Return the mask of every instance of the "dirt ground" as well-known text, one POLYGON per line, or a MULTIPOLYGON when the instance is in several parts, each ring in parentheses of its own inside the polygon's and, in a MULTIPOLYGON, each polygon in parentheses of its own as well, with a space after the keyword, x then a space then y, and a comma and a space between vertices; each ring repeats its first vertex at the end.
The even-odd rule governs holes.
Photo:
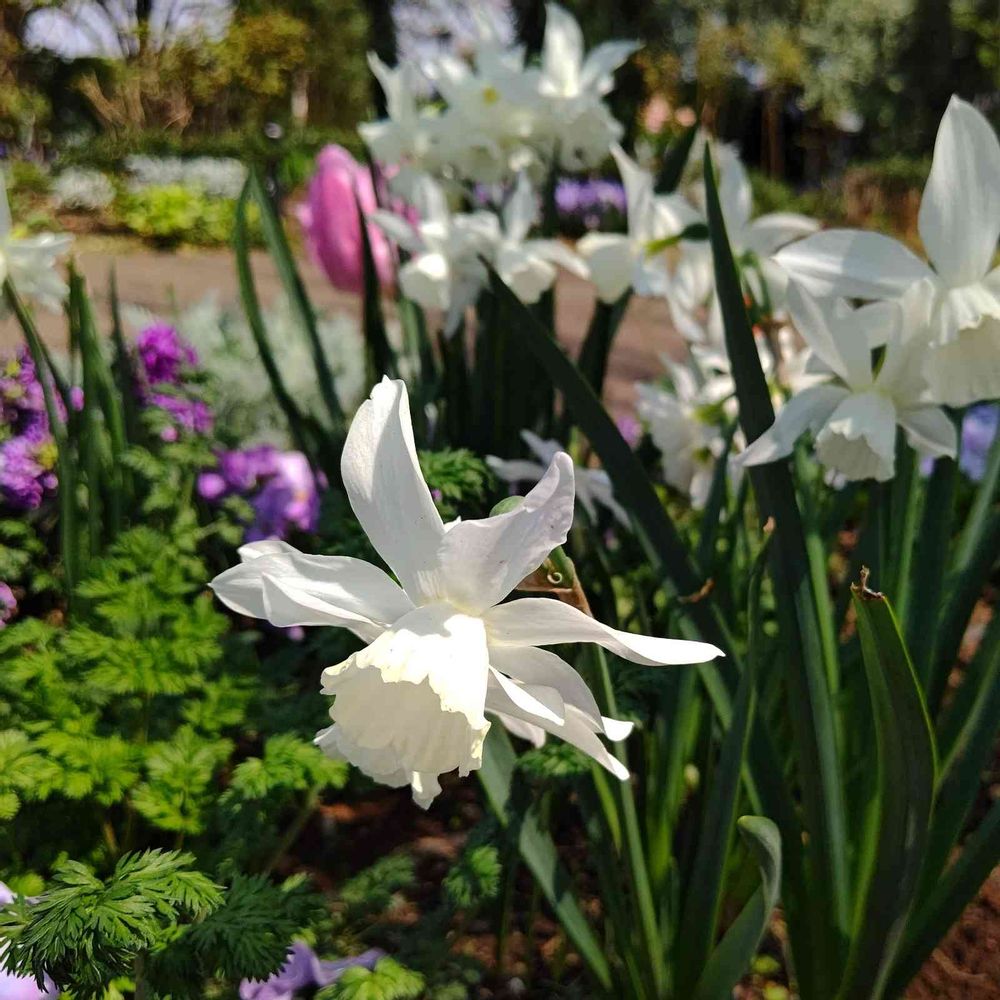
MULTIPOLYGON (((187 250, 161 252, 130 244, 94 241, 77 246, 76 262, 88 283, 98 309, 99 324, 106 329, 109 321, 107 294, 109 271, 115 265, 121 300, 167 314, 175 303, 190 304, 215 291, 222 306, 238 302, 237 280, 232 256, 228 250, 187 250)), ((1000 996, 1000 870, 999 866, 908 990, 906 1000, 998 1000, 1000 996)), ((654 377, 662 370, 658 355, 682 356, 684 342, 672 328, 665 302, 633 299, 611 355, 605 401, 616 414, 629 413, 634 407, 634 381, 654 377)), ((557 328, 561 341, 575 351, 585 334, 593 306, 593 294, 588 284, 563 272, 557 287, 557 328)), ((312 299, 319 310, 337 309, 359 314, 358 298, 333 290, 320 271, 308 261, 302 263, 302 275, 312 299)), ((253 262, 261 299, 266 305, 280 292, 280 285, 273 265, 264 253, 257 252, 253 262)), ((65 345, 64 317, 40 311, 37 318, 44 339, 54 346, 65 345)), ((0 350, 8 349, 20 341, 20 333, 12 318, 0 319, 0 350)))
MULTIPOLYGON (((210 292, 215 292, 221 305, 237 304, 239 295, 233 255, 227 249, 158 251, 116 240, 90 241, 79 243, 75 260, 98 307, 98 322, 104 329, 109 322, 107 288, 112 264, 116 270, 120 299, 167 315, 175 302, 185 306, 199 301, 210 292)), ((634 405, 634 380, 655 377, 662 368, 657 357, 664 351, 678 358, 683 353, 683 342, 672 328, 665 302, 634 299, 617 337, 611 360, 606 399, 614 413, 630 412, 634 405)), ((586 332, 595 299, 588 282, 562 272, 557 286, 557 327, 561 340, 575 350, 586 332)), ((319 310, 344 310, 359 315, 360 303, 358 297, 334 290, 320 270, 309 261, 303 261, 300 268, 311 299, 319 310)), ((257 251, 252 258, 259 294, 265 306, 280 293, 280 284, 270 257, 257 251)), ((36 318, 45 341, 56 346, 65 344, 65 322, 62 315, 39 310, 36 318)), ((13 319, 0 319, 0 350, 18 343, 21 335, 13 319)))

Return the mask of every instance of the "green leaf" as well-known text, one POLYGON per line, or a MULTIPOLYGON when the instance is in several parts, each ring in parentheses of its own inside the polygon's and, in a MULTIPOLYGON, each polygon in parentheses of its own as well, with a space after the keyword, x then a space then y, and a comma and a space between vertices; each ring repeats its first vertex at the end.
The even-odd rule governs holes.
POLYGON ((679 185, 681 180, 697 135, 699 126, 695 123, 687 128, 674 141, 668 149, 665 155, 655 183, 655 191, 659 194, 668 194, 674 192, 679 185))
POLYGON ((1000 852, 1000 802, 995 802, 986 817, 964 845, 961 855, 936 883, 931 893, 909 920, 904 941, 894 964, 886 991, 887 996, 900 995, 976 894, 996 865, 1000 852))
POLYGON ((346 969, 337 981, 319 992, 317 1000, 416 1000, 425 992, 425 981, 422 975, 405 967, 390 957, 379 959, 372 971, 359 966, 346 969))
MULTIPOLYGON (((818 997, 829 995, 843 962, 841 943, 848 924, 847 832, 832 703, 827 678, 836 667, 825 662, 822 634, 795 487, 787 463, 779 462, 749 470, 762 520, 774 517, 775 531, 771 563, 790 701, 796 708, 791 714, 808 839, 808 870, 796 871, 793 863, 786 867, 786 898, 793 917, 789 922, 797 970, 806 990, 818 997)), ((718 194, 710 148, 706 145, 704 167, 707 212, 715 269, 715 279, 739 406, 740 422, 749 443, 755 440, 774 423, 774 411, 745 306, 741 280, 730 247, 718 194)), ((790 862, 797 847, 786 836, 784 846, 790 862)))
POLYGON ((556 914, 564 930, 593 976, 606 991, 611 985, 610 969, 602 947, 594 935, 575 895, 569 875, 559 861, 557 849, 550 836, 542 827, 534 809, 529 809, 519 816, 513 816, 510 809, 511 785, 515 767, 516 756, 507 734, 498 726, 492 726, 483 752, 483 767, 477 772, 491 807, 502 826, 511 828, 522 858, 534 876, 539 887, 556 914))
POLYGON ((732 997, 734 985, 747 971, 767 930, 779 897, 781 882, 781 838, 777 828, 770 820, 759 816, 745 816, 738 819, 737 826, 741 836, 754 857, 760 872, 761 884, 728 929, 711 954, 698 982, 690 996, 694 1000, 728 1000, 732 997))
POLYGON ((581 373, 599 398, 602 394, 608 361, 614 337, 627 310, 631 297, 630 288, 614 303, 606 303, 600 300, 596 301, 590 325, 579 355, 578 366, 581 373))
MULTIPOLYGON (((676 992, 680 995, 688 995, 701 976, 714 942, 723 899, 724 875, 733 837, 740 790, 740 778, 756 703, 756 675, 762 651, 763 624, 760 597, 766 552, 770 539, 769 535, 751 571, 748 614, 750 637, 748 654, 740 680, 734 713, 721 748, 718 766, 713 775, 701 821, 697 850, 687 878, 687 893, 678 928, 676 944, 676 992)), ((732 989, 735 979, 727 985, 732 989)))
POLYGON ((273 259, 289 305, 297 317, 311 349, 317 379, 333 430, 340 431, 345 417, 336 392, 334 377, 320 340, 315 313, 295 264, 283 227, 256 171, 251 170, 245 190, 257 204, 261 214, 261 225, 265 243, 273 259))
POLYGON ((378 273, 374 261, 368 227, 360 204, 355 193, 355 203, 358 215, 362 244, 363 276, 363 327, 366 353, 368 382, 372 385, 377 384, 386 375, 392 378, 398 377, 398 368, 394 352, 389 342, 385 326, 378 273))
POLYGON ((889 601, 882 595, 868 590, 863 583, 852 594, 874 721, 877 762, 875 814, 862 849, 861 889, 855 913, 851 949, 838 994, 843 1000, 882 996, 916 891, 928 836, 936 769, 934 740, 923 696, 889 601))

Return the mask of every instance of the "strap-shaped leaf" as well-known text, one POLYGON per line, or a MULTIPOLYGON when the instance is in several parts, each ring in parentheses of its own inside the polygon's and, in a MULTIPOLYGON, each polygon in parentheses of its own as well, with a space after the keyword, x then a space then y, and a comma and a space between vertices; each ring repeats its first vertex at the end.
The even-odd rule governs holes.
MULTIPOLYGON (((740 680, 734 713, 721 748, 718 766, 713 775, 701 821, 697 849, 687 881, 687 892, 676 938, 676 994, 683 996, 690 992, 701 976, 714 943, 723 899, 724 875, 733 837, 740 791, 740 777, 746 754, 748 738, 756 704, 756 681, 757 661, 761 654, 763 631, 760 602, 761 586, 768 538, 752 569, 749 589, 748 610, 750 637, 748 653, 740 680)), ((745 969, 740 969, 729 985, 730 989, 745 969)))
POLYGON ((607 991, 611 985, 610 967, 602 949, 577 901, 569 875, 559 861, 556 847, 548 833, 543 830, 534 811, 530 809, 514 817, 510 811, 511 785, 516 755, 508 737, 499 725, 493 725, 484 750, 482 768, 477 772, 495 816, 504 827, 515 825, 514 833, 521 856, 570 939, 598 983, 607 991))
POLYGON ((665 153, 655 184, 655 192, 662 194, 669 194, 676 190, 681 180, 699 128, 696 123, 687 128, 674 141, 665 153))
POLYGON ((631 297, 631 291, 627 291, 613 303, 605 303, 599 300, 595 304, 593 316, 580 352, 578 363, 579 369, 598 397, 602 396, 608 361, 613 341, 626 311, 631 297))
POLYGON ((978 828, 968 839, 959 858, 936 884, 931 894, 912 917, 886 989, 886 996, 899 996, 978 891, 1000 858, 1000 802, 996 802, 978 828))
MULTIPOLYGON (((805 990, 827 996, 843 965, 841 942, 848 924, 847 837, 833 710, 827 679, 835 667, 826 663, 800 512, 797 504, 795 487, 787 462, 778 462, 749 470, 762 521, 773 516, 776 525, 771 562, 790 700, 795 706, 792 721, 806 825, 809 837, 809 870, 799 872, 786 865, 786 901, 796 917, 789 922, 797 971, 805 990)), ((774 421, 773 407, 745 306, 741 281, 729 243, 717 189, 710 148, 706 147, 704 165, 707 213, 715 271, 715 283, 724 322, 725 338, 739 404, 739 419, 748 441, 755 441, 774 421)), ((795 848, 786 838, 785 846, 788 853, 795 848)))
POLYGON ((852 596, 873 715, 877 763, 875 814, 861 848, 864 864, 847 965, 838 995, 843 1000, 882 997, 915 895, 927 843, 936 773, 934 739, 922 693, 891 607, 884 595, 869 590, 863 585, 854 588, 852 596))
POLYGON ((767 818, 758 816, 744 816, 738 820, 737 827, 760 869, 761 883, 713 951, 691 996, 692 1000, 730 1000, 733 994, 733 985, 746 973, 766 931, 780 894, 782 861, 781 840, 777 827, 767 818))
POLYGON ((333 430, 340 430, 344 415, 336 392, 334 378, 319 337, 315 312, 298 271, 281 222, 255 170, 251 170, 244 192, 258 205, 264 241, 273 260, 287 300, 297 317, 312 353, 316 375, 333 430))
POLYGON ((394 351, 388 339, 384 319, 378 273, 374 260, 368 228, 360 202, 355 194, 355 200, 361 236, 363 269, 363 328, 365 340, 368 382, 373 385, 379 382, 384 375, 394 378, 398 377, 398 368, 394 351))
MULTIPOLYGON (((689 551, 664 510, 642 466, 589 385, 549 333, 507 287, 497 273, 490 268, 491 286, 511 320, 507 327, 538 360, 555 387, 561 392, 568 411, 597 453, 612 482, 616 498, 631 514, 637 538, 658 574, 663 589, 670 595, 691 595, 700 592, 705 580, 692 561, 689 551)), ((801 827, 767 730, 758 721, 750 735, 748 789, 755 809, 773 817, 783 832, 785 856, 794 861, 801 853, 801 827)), ((722 670, 713 662, 696 667, 722 723, 728 727, 733 713, 733 698, 740 664, 729 628, 716 603, 710 598, 686 603, 679 627, 685 636, 710 641, 723 649, 736 670, 722 670)))

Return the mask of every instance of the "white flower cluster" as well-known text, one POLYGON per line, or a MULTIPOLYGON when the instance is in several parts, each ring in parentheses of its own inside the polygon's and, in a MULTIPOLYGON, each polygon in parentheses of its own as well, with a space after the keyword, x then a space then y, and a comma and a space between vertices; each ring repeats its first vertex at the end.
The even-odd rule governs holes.
POLYGON ((109 176, 98 170, 77 168, 70 168, 61 172, 55 179, 52 186, 52 194, 59 207, 90 212, 98 212, 108 207, 114 200, 116 194, 114 185, 109 176))
POLYGON ((395 190, 408 195, 413 177, 422 174, 486 183, 505 182, 525 170, 537 181, 546 175, 554 159, 569 170, 598 166, 624 131, 603 101, 613 85, 613 73, 639 46, 633 42, 606 42, 585 55, 581 29, 572 16, 556 3, 547 3, 543 48, 539 65, 527 65, 524 48, 506 43, 494 19, 473 7, 478 32, 470 62, 446 51, 418 61, 406 61, 391 69, 372 54, 368 60, 386 95, 387 118, 361 126, 361 133, 376 161, 396 169, 395 190), (419 95, 429 81, 444 105, 420 103, 419 95))
POLYGON ((187 159, 175 157, 155 157, 143 155, 133 155, 126 158, 125 167, 130 176, 129 185, 132 190, 173 185, 200 189, 209 197, 232 199, 238 198, 246 179, 246 169, 240 161, 232 158, 199 157, 187 159))
MULTIPOLYGON (((922 457, 956 456, 956 427, 943 409, 1000 397, 1000 269, 994 266, 1000 227, 1000 142, 986 119, 968 103, 954 97, 942 119, 919 215, 919 228, 929 263, 889 236, 855 230, 816 231, 813 220, 783 212, 752 219, 749 184, 739 160, 727 151, 718 159, 719 193, 730 241, 751 297, 773 321, 790 321, 806 350, 792 358, 787 329, 772 336, 778 350, 766 350, 771 374, 784 375, 776 424, 735 459, 739 467, 764 464, 787 456, 803 433, 811 431, 816 455, 834 482, 891 479, 895 473, 897 429, 922 457)), ((710 249, 704 242, 679 241, 679 255, 671 266, 653 264, 640 252, 644 243, 677 234, 698 218, 689 211, 702 197, 696 185, 668 202, 674 218, 649 231, 650 210, 635 235, 630 222, 632 285, 667 297, 677 327, 694 343, 721 345, 722 329, 710 249)), ((666 480, 702 502, 712 455, 720 452, 724 417, 709 389, 695 349, 690 371, 681 379, 674 373, 672 393, 657 387, 640 386, 640 410, 664 456, 666 480)), ((651 183, 632 163, 623 175, 633 188, 651 183)), ((605 249, 613 237, 600 237, 605 249)))

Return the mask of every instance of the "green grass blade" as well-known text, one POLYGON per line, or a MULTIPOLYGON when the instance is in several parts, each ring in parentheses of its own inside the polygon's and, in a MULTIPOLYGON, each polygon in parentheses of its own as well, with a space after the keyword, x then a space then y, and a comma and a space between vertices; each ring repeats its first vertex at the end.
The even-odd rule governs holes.
POLYGON ((941 721, 939 748, 942 762, 940 782, 921 883, 920 897, 925 898, 933 892, 964 827, 981 787, 983 770, 989 766, 1000 723, 1000 614, 995 613, 949 709, 941 721))
POLYGON ((1000 802, 995 802, 978 828, 968 839, 959 858, 936 884, 931 894, 910 920, 905 939, 893 967, 886 991, 887 996, 901 996, 908 983, 912 980, 985 881, 1000 857, 1000 802))
POLYGON ((958 464, 951 458, 941 458, 936 461, 926 489, 924 508, 916 543, 916 557, 914 561, 904 624, 904 631, 918 677, 925 690, 928 686, 934 662, 934 640, 943 602, 942 597, 948 562, 958 477, 958 464))
POLYGON ((760 870, 761 884, 728 929, 712 953, 691 995, 692 1000, 731 1000, 734 985, 746 972, 767 930, 780 893, 782 860, 781 839, 777 827, 768 819, 758 816, 744 816, 738 820, 737 828, 754 857, 760 870))
POLYGON ((124 417, 127 440, 133 444, 140 443, 143 437, 136 396, 137 379, 131 355, 125 338, 121 315, 116 273, 112 265, 109 281, 109 298, 112 323, 111 330, 114 349, 114 361, 112 367, 112 373, 117 389, 124 417))
POLYGON ((665 153, 655 184, 655 191, 659 194, 668 194, 675 191, 679 185, 697 135, 698 127, 697 122, 684 130, 674 141, 665 153))
POLYGON ((514 817, 510 809, 511 787, 516 756, 509 739, 499 724, 493 724, 484 751, 482 768, 477 772, 491 807, 499 822, 505 827, 513 823, 518 846, 522 859, 530 870, 543 894, 557 916, 568 937, 593 976, 605 991, 611 988, 611 974, 607 959, 584 914, 575 895, 569 875, 559 861, 556 847, 551 838, 541 827, 533 809, 514 817))
POLYGON ((367 223, 360 203, 355 194, 355 203, 358 215, 362 246, 363 278, 363 327, 366 350, 366 364, 369 384, 373 385, 380 381, 384 375, 394 378, 398 377, 398 367, 396 358, 386 332, 378 273, 374 260, 367 223))
POLYGON ((927 842, 936 771, 933 735, 922 693, 888 599, 861 586, 854 589, 853 600, 874 721, 877 754, 876 813, 861 853, 865 860, 862 876, 862 889, 855 912, 851 949, 838 996, 844 1000, 882 996, 914 899, 927 842))
POLYGON ((995 510, 1000 499, 1000 431, 993 440, 985 465, 983 476, 978 485, 975 498, 961 534, 955 557, 956 565, 965 565, 971 561, 982 537, 991 512, 995 510))
MULTIPOLYGON (((256 203, 260 212, 264 240, 274 262, 289 305, 294 311, 305 334, 312 353, 316 376, 332 428, 336 432, 342 428, 344 417, 336 391, 334 378, 319 337, 315 313, 295 264, 282 224, 256 172, 252 169, 244 190, 256 203)), ((246 232, 244 228, 244 242, 246 242, 246 232)), ((242 219, 245 227, 245 212, 242 219)))
POLYGON ((578 361, 578 368, 599 398, 602 396, 608 361, 613 340, 627 309, 631 296, 630 289, 615 302, 610 304, 597 300, 589 328, 581 349, 578 361))
POLYGON ((250 260, 250 246, 246 214, 249 195, 245 186, 238 202, 233 233, 233 244, 242 303, 247 322, 276 399, 288 423, 290 433, 298 449, 302 451, 315 463, 317 459, 304 417, 286 387, 271 346, 264 322, 250 260))
POLYGON ((760 599, 762 578, 767 547, 766 543, 751 572, 748 606, 750 637, 745 665, 740 681, 733 717, 722 744, 718 766, 713 775, 702 817, 697 849, 687 882, 687 896, 681 917, 675 945, 676 963, 675 992, 681 996, 688 995, 701 977, 714 944, 723 900, 724 874, 733 839, 740 791, 740 782, 756 700, 756 679, 763 635, 760 599))
POLYGON ((74 469, 74 458, 71 454, 65 426, 60 419, 51 382, 52 370, 46 360, 47 356, 31 315, 20 300, 9 278, 3 284, 4 295, 23 332, 42 387, 44 404, 51 432, 57 448, 59 523, 60 548, 66 585, 67 604, 72 612, 75 588, 80 578, 79 526, 74 469))
POLYGON ((1000 558, 1000 503, 995 509, 989 511, 980 524, 972 551, 967 561, 958 564, 946 582, 946 597, 935 637, 935 662, 927 686, 927 700, 931 713, 936 716, 947 687, 948 677, 957 660, 962 640, 974 609, 993 570, 1000 558))
MULTIPOLYGON (((771 564, 786 658, 786 674, 791 702, 797 707, 792 717, 806 827, 809 837, 810 872, 802 878, 789 866, 786 889, 803 897, 803 909, 813 920, 809 944, 793 948, 803 986, 817 998, 829 995, 843 962, 842 941, 848 925, 849 901, 846 851, 847 833, 832 701, 827 679, 836 668, 826 664, 817 607, 795 487, 786 462, 749 469, 762 518, 773 517, 776 523, 771 564)), ((755 441, 775 421, 773 408, 744 303, 743 291, 726 232, 709 149, 705 151, 706 201, 717 289, 739 405, 740 421, 748 441, 755 441)))

